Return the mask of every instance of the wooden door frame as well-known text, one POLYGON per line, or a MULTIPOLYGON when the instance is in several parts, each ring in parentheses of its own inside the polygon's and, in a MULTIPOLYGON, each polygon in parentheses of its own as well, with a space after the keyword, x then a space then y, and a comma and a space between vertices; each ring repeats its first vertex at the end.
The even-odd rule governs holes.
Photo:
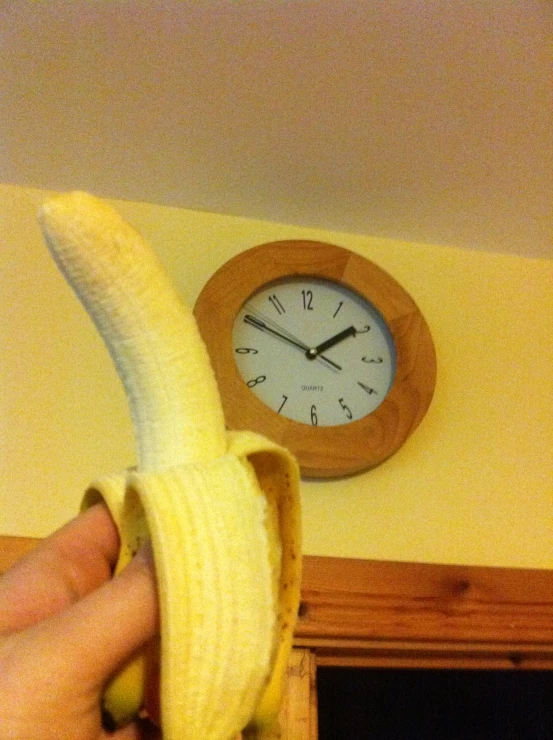
MULTIPOLYGON (((317 740, 317 714, 316 671, 319 666, 528 670, 533 669, 553 670, 553 570, 538 570, 394 562, 305 556, 303 562, 302 599, 281 714, 282 740, 317 740)), ((0 536, 0 573, 36 546, 39 539, 0 536)))
POLYGON ((304 560, 302 602, 294 646, 313 650, 318 666, 414 667, 492 669, 553 669, 553 571, 542 570, 358 560, 307 556, 304 560))
MULTIPOLYGON (((553 669, 553 570, 525 569, 362 560, 309 556, 303 558, 302 600, 294 647, 312 650, 317 666, 420 667, 530 669, 553 669)), ((37 545, 38 539, 0 535, 0 573, 37 545)))

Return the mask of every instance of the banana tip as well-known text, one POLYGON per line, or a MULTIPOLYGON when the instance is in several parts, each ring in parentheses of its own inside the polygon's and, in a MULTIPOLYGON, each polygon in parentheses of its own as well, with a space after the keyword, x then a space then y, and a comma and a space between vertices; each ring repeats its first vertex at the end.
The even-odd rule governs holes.
POLYGON ((103 201, 88 192, 77 190, 64 193, 60 193, 49 196, 38 209, 38 214, 39 220, 42 226, 51 216, 80 212, 104 206, 103 201))

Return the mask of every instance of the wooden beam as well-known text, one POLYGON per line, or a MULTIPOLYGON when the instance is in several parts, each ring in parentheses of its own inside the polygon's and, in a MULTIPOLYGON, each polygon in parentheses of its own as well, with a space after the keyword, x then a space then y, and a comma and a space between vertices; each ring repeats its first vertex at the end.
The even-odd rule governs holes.
MULTIPOLYGON (((318 665, 341 665, 364 666, 553 669, 553 570, 539 570, 374 561, 304 556, 302 602, 295 640, 296 647, 312 649, 318 665)), ((35 547, 39 539, 0 536, 0 574, 17 559, 35 547)))
POLYGON ((0 536, 0 575, 19 559, 36 547, 40 540, 36 538, 32 538, 9 536, 0 536))
POLYGON ((553 668, 553 571, 374 561, 313 557, 305 557, 300 618, 296 633, 296 645, 311 648, 316 652, 318 665, 358 665, 420 667, 553 668))
POLYGON ((287 671, 287 677, 280 716, 280 721, 282 732, 282 740, 317 740, 318 732, 317 717, 318 713, 316 687, 316 666, 315 657, 311 650, 294 648, 291 654, 287 671))

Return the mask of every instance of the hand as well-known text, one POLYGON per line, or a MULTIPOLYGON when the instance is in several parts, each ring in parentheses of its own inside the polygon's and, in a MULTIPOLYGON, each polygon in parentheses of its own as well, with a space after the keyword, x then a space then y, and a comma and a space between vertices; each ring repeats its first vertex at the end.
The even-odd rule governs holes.
POLYGON ((317 347, 309 349, 306 354, 307 358, 312 360, 319 356, 323 352, 339 343, 350 336, 355 336, 357 332, 354 326, 350 326, 317 346, 317 347))
POLYGON ((0 723, 2 737, 14 740, 160 740, 160 734, 148 722, 138 721, 111 734, 103 730, 100 704, 103 687, 108 679, 137 651, 155 636, 158 624, 157 597, 152 561, 148 551, 141 550, 119 577, 111 578, 119 547, 117 531, 106 508, 98 504, 40 544, 37 549, 21 560, 0 578, 0 723))
MULTIPOLYGON (((282 340, 303 351, 308 359, 313 359, 320 354, 318 353, 312 357, 310 353, 315 351, 288 332, 280 327, 274 328, 251 314, 247 314, 244 318, 244 322, 262 331, 273 335, 282 340)), ((320 356, 320 359, 324 361, 338 370, 343 369, 339 365, 326 357, 320 356)))

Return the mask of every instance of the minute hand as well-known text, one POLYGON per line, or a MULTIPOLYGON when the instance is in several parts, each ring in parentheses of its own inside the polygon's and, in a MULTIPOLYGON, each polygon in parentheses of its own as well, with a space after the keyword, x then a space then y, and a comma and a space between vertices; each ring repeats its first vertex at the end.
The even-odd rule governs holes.
MULTIPOLYGON (((248 313, 244 318, 244 322, 264 332, 271 334, 296 347, 301 350, 307 357, 310 350, 308 346, 298 340, 287 335, 271 327, 271 326, 248 313)), ((343 369, 338 364, 326 358, 323 357, 319 358, 339 370, 343 369)))
POLYGON ((350 326, 317 346, 308 350, 306 354, 309 359, 314 359, 320 355, 323 352, 351 336, 355 336, 356 330, 354 326, 350 326))
POLYGON ((304 351, 308 351, 310 347, 274 329, 264 322, 251 315, 247 314, 244 318, 244 322, 262 331, 272 334, 294 346, 304 351))

